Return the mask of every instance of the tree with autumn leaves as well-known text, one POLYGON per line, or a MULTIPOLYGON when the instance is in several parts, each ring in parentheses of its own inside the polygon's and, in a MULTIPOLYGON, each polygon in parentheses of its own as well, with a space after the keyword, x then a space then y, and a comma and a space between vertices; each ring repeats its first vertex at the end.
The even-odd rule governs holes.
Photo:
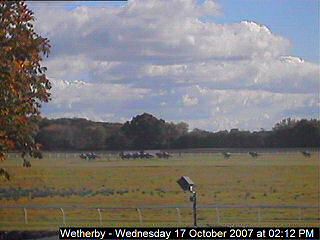
MULTIPOLYGON (((33 157, 40 157, 39 146, 33 139, 37 131, 37 121, 40 117, 40 113, 41 103, 48 102, 50 97, 49 90, 51 87, 50 83, 45 74, 46 68, 41 66, 41 62, 44 56, 48 56, 50 48, 49 40, 40 36, 35 32, 33 24, 35 20, 33 12, 29 10, 25 2, 11 1, 0 1, 0 160, 5 160, 7 151, 16 150, 21 151, 24 161, 24 165, 28 166, 25 161, 25 157, 27 154, 33 157)), ((5 169, 0 169, 0 175, 10 178, 5 169)))

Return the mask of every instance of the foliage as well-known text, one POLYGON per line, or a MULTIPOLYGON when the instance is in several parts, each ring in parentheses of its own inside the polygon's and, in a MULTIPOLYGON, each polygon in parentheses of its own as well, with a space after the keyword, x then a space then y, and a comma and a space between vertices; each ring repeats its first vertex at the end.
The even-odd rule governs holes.
POLYGON ((160 148, 165 134, 165 121, 161 119, 160 120, 156 118, 150 114, 144 113, 133 118, 131 122, 126 122, 121 129, 129 139, 132 139, 132 147, 135 149, 143 149, 160 148))
POLYGON ((13 149, 21 151, 23 157, 27 154, 33 157, 40 157, 39 150, 39 145, 35 143, 34 138, 38 127, 37 123, 40 113, 41 103, 49 101, 50 94, 48 92, 51 87, 50 83, 45 74, 46 68, 40 65, 43 56, 48 56, 50 47, 49 40, 38 35, 34 30, 33 24, 35 19, 32 11, 30 11, 25 2, 11 1, 1 1, 0 4, 0 160, 5 159, 5 153, 13 149))
POLYGON ((275 124, 275 127, 270 131, 261 130, 252 132, 235 129, 214 132, 204 131, 199 129, 195 129, 189 132, 187 123, 177 123, 177 124, 158 119, 150 114, 144 113, 123 124, 119 123, 111 123, 95 122, 83 119, 58 119, 52 120, 46 119, 42 119, 39 124, 40 130, 36 138, 47 150, 118 150, 133 149, 137 150, 150 149, 198 148, 217 147, 215 148, 235 147, 239 148, 248 147, 318 147, 320 142, 320 121, 314 119, 308 120, 304 119, 298 120, 284 120, 275 124))
POLYGON ((36 141, 42 144, 45 150, 101 150, 105 149, 106 139, 111 137, 111 136, 120 130, 121 124, 95 122, 84 119, 77 118, 71 119, 64 118, 60 119, 55 119, 51 120, 44 118, 39 122, 39 126, 40 130, 36 137, 36 141))
POLYGON ((320 140, 320 121, 315 119, 308 120, 304 119, 298 121, 296 120, 286 119, 275 125, 274 130, 270 136, 268 140, 268 144, 273 147, 285 147, 289 146, 300 147, 315 147, 319 146, 320 140))

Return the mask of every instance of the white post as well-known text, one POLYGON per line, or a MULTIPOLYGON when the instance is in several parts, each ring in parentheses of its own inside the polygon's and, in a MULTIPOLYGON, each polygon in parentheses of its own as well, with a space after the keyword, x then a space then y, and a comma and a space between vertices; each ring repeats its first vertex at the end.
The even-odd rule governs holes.
POLYGON ((261 210, 262 209, 258 208, 258 222, 260 225, 261 221, 261 210))
POLYGON ((141 225, 142 223, 142 216, 141 212, 139 208, 137 208, 137 210, 139 217, 139 221, 141 225))
POLYGON ((178 220, 178 223, 181 227, 181 218, 180 209, 178 208, 176 208, 178 220))
POLYGON ((299 221, 302 221, 302 208, 299 208, 299 221))
POLYGON ((101 225, 102 227, 102 217, 100 209, 99 208, 97 209, 99 216, 100 227, 101 225))
POLYGON ((218 207, 216 207, 217 223, 220 224, 220 216, 218 207))
POLYGON ((62 213, 63 221, 63 225, 66 225, 65 216, 64 210, 61 208, 60 209, 62 213))
POLYGON ((24 216, 25 224, 28 224, 27 209, 25 208, 24 208, 24 216))

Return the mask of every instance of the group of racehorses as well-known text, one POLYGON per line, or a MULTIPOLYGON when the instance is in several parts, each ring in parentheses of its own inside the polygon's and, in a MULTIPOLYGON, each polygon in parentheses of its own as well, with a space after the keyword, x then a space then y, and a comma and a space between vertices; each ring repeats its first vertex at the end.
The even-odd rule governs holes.
MULTIPOLYGON (((120 152, 119 156, 120 156, 121 159, 146 159, 155 158, 155 157, 168 159, 168 158, 172 156, 167 152, 162 152, 150 153, 142 151, 137 151, 139 152, 120 152)), ((88 160, 93 160, 100 157, 98 155, 92 152, 88 153, 84 153, 80 154, 80 158, 88 160)), ((302 155, 306 157, 310 157, 311 155, 312 154, 308 151, 301 151, 302 155)), ((256 152, 249 152, 249 155, 254 158, 258 157, 260 154, 256 152)), ((232 153, 226 152, 222 152, 224 158, 230 158, 231 154, 232 153)), ((29 162, 25 161, 24 164, 25 167, 30 167, 31 165, 29 162)))
POLYGON ((154 154, 145 152, 144 151, 140 151, 138 152, 122 152, 118 155, 123 159, 148 159, 157 157, 160 158, 168 158, 172 156, 167 152, 158 152, 154 154))
POLYGON ((82 159, 89 160, 93 160, 97 158, 100 158, 98 155, 92 152, 88 153, 84 153, 80 154, 80 158, 82 159))
MULTIPOLYGON (((251 157, 256 158, 261 155, 257 152, 250 151, 249 154, 251 157)), ((311 157, 311 153, 308 151, 301 151, 301 152, 304 157, 311 157)), ((225 159, 226 157, 226 159, 230 158, 231 154, 232 153, 226 152, 222 152, 222 153, 225 159)))
MULTIPOLYGON (((120 156, 121 159, 148 159, 157 157, 160 158, 168 158, 172 156, 167 152, 158 152, 154 154, 142 151, 138 151, 140 152, 120 152, 119 156, 120 156)), ((92 152, 88 153, 82 153, 79 155, 81 159, 89 160, 93 160, 97 158, 101 158, 98 155, 92 152)))

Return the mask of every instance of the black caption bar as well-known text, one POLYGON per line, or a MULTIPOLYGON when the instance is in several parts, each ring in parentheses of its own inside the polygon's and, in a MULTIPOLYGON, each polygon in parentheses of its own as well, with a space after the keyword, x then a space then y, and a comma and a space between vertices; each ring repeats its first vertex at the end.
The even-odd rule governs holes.
POLYGON ((221 227, 216 227, 212 228, 59 228, 59 238, 62 239, 319 239, 319 228, 243 228, 231 227, 227 228, 221 227))

